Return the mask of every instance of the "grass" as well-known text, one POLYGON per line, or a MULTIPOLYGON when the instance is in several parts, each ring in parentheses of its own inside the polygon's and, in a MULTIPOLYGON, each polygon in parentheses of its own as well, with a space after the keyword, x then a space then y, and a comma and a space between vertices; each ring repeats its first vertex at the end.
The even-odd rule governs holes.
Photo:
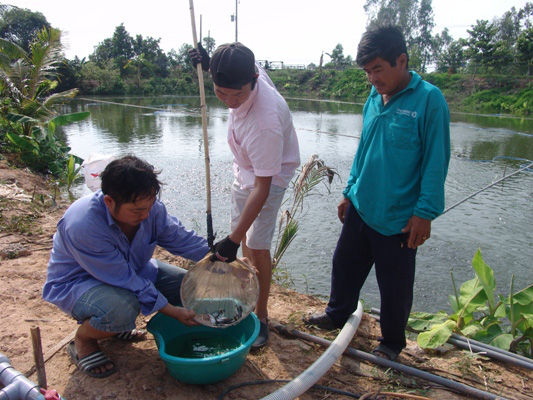
POLYGON ((278 285, 284 288, 288 289, 294 287, 294 282, 292 276, 289 271, 285 268, 281 268, 278 266, 277 268, 273 269, 272 276, 272 281, 278 285))
POLYGON ((30 235, 42 232, 41 228, 36 226, 35 221, 39 218, 40 208, 42 207, 35 203, 31 203, 28 210, 20 210, 19 206, 19 202, 4 198, 5 197, 0 197, 0 233, 5 232, 17 233, 25 235, 30 235), (12 210, 18 211, 14 215, 10 215, 12 210))

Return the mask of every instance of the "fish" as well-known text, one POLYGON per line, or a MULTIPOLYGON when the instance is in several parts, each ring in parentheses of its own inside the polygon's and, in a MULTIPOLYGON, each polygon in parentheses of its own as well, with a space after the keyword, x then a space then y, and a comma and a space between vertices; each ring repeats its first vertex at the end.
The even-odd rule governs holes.
POLYGON ((235 307, 235 320, 240 320, 242 316, 243 312, 242 306, 239 304, 238 303, 235 307))
POLYGON ((239 303, 237 306, 236 304, 233 318, 227 317, 225 315, 225 310, 221 309, 217 311, 210 313, 205 313, 208 315, 210 323, 214 326, 218 326, 227 325, 231 324, 241 319, 243 312, 242 306, 239 303))
POLYGON ((236 319, 232 318, 225 317, 225 311, 223 310, 218 310, 218 311, 211 313, 206 313, 209 317, 211 324, 215 326, 227 325, 233 323, 236 319))

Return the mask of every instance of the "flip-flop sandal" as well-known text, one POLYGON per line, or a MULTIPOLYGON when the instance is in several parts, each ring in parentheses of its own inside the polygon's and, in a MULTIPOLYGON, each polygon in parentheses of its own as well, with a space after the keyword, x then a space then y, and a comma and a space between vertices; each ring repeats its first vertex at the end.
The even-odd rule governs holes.
POLYGON ((397 359, 399 352, 394 351, 382 344, 379 344, 376 348, 372 350, 372 353, 377 356, 391 361, 395 361, 397 359), (387 357, 383 357, 384 354, 387 357))
POLYGON ((116 339, 123 341, 137 341, 144 340, 147 334, 147 331, 142 329, 132 329, 134 330, 122 332, 115 336, 116 339))
POLYGON ((96 378, 104 378, 116 372, 116 368, 112 360, 107 357, 102 351, 96 351, 80 359, 77 352, 74 342, 72 340, 67 347, 67 351, 72 361, 77 367, 81 371, 90 376, 96 378), (113 368, 109 369, 104 372, 96 373, 90 371, 94 369, 108 364, 113 364, 113 368))

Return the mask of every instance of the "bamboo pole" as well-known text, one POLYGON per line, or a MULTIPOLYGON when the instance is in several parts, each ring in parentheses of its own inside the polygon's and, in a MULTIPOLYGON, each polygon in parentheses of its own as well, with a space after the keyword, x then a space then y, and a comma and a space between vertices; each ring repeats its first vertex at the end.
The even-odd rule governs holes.
MULTIPOLYGON (((202 125, 203 131, 204 153, 206 176, 206 203, 207 225, 207 238, 209 247, 212 248, 214 239, 211 210, 210 164, 208 141, 207 128, 206 103, 205 102, 205 90, 201 63, 197 63, 197 70, 201 103, 202 125)), ((189 0, 190 8, 193 43, 194 48, 198 50, 198 42, 196 33, 196 29, 193 0, 189 0)))

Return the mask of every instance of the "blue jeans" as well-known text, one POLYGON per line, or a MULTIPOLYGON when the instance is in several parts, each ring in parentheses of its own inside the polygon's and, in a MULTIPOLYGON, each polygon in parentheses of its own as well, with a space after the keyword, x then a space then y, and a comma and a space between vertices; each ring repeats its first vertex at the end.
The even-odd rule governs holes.
POLYGON ((399 352, 406 346, 405 329, 412 306, 415 269, 416 249, 407 248, 407 233, 390 236, 383 235, 369 227, 361 218, 351 202, 346 212, 345 221, 333 257, 333 263, 330 298, 326 312, 331 319, 339 325, 343 325, 352 313, 356 310, 361 290, 374 264, 380 293, 381 304, 380 317, 380 324, 383 337, 382 343, 392 350, 399 352))
MULTIPOLYGON (((71 313, 80 324, 89 317, 91 326, 98 330, 108 332, 121 332, 130 331, 135 328, 135 321, 140 312, 140 305, 134 293, 126 289, 104 284, 100 284, 90 289, 81 296, 76 302, 71 313)), ((181 283, 187 271, 179 267, 158 261, 158 274, 154 285, 167 299, 171 305, 181 305, 180 292, 181 283)))

